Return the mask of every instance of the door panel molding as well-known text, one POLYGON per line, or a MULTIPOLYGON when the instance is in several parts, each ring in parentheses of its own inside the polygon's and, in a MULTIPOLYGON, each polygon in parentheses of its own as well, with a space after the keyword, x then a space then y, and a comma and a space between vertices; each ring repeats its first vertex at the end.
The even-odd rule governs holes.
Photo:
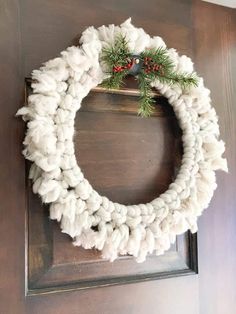
MULTIPOLYGON (((197 236, 189 233, 177 237, 176 242, 163 256, 149 256, 145 263, 138 264, 129 256, 119 257, 117 261, 111 263, 100 258, 100 253, 95 250, 87 250, 73 247, 70 237, 60 232, 60 228, 58 224, 49 220, 48 207, 43 205, 37 196, 32 194, 30 180, 26 185, 28 203, 27 201, 28 232, 27 295, 32 295, 52 293, 63 291, 83 289, 116 285, 196 274, 198 270, 197 261, 197 236)), ((93 145, 92 136, 89 131, 94 120, 102 120, 95 129, 106 133, 106 126, 110 127, 110 119, 119 119, 112 124, 117 136, 119 124, 122 124, 122 119, 126 119, 122 131, 127 133, 126 139, 129 132, 137 129, 134 125, 138 125, 138 131, 145 129, 148 120, 144 120, 137 117, 137 105, 139 93, 137 89, 129 86, 134 83, 131 79, 126 82, 126 87, 116 93, 114 90, 111 94, 100 88, 96 88, 88 95, 81 108, 80 113, 87 127, 80 121, 78 125, 84 135, 81 142, 89 146, 93 145), (109 118, 103 121, 99 116, 101 112, 109 118), (131 129, 127 125, 132 121, 131 129), (90 142, 86 142, 89 136, 90 142)), ((177 126, 177 122, 172 108, 165 99, 156 92, 155 96, 156 102, 155 111, 152 119, 156 119, 148 129, 149 135, 157 129, 161 138, 161 132, 168 132, 168 143, 174 143, 174 151, 168 158, 164 157, 165 161, 163 165, 163 154, 155 156, 149 156, 150 160, 157 160, 164 170, 157 175, 156 179, 155 190, 143 192, 137 188, 133 190, 134 195, 143 194, 143 198, 153 198, 156 194, 164 191, 170 182, 173 172, 177 173, 181 158, 182 151, 180 138, 181 132, 177 126), (173 124, 174 128, 166 128, 167 123, 173 124), (162 184, 157 184, 160 179, 162 184)), ((112 194, 114 189, 120 198, 125 193, 120 191, 118 186, 109 181, 100 187, 101 178, 95 174, 99 178, 93 182, 101 191, 112 194)), ((158 170, 154 168, 149 172, 144 168, 146 174, 144 186, 146 186, 152 171, 158 170)), ((91 152, 84 156, 85 170, 91 168, 86 163, 92 154, 91 152)), ((26 79, 26 94, 30 94, 30 79, 26 79)), ((146 142, 146 135, 139 134, 139 138, 143 138, 143 145, 154 145, 146 142)), ((131 195, 135 179, 126 187, 131 195)), ((79 146, 81 154, 82 149, 75 138, 75 146, 79 146)), ((138 141, 131 133, 131 141, 138 141)), ((123 201, 129 201, 126 195, 123 201)), ((145 155, 141 155, 141 159, 145 159, 145 155)), ((123 167, 122 163, 116 167, 123 167)), ((93 151, 97 153, 96 146, 93 151)), ((167 149, 173 148, 167 145, 167 149)), ((116 147, 112 146, 116 153, 116 147)), ((142 199, 143 203, 148 200, 142 199)), ((83 169, 83 159, 81 163, 83 169)))

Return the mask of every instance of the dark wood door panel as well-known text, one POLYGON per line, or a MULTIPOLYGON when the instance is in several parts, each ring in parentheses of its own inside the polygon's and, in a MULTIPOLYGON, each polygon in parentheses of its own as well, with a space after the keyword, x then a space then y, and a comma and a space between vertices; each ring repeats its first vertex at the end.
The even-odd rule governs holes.
POLYGON ((152 256, 148 257, 146 262, 139 264, 134 261, 132 257, 121 257, 113 263, 101 259, 100 252, 93 250, 85 250, 81 248, 73 247, 70 236, 62 234, 57 223, 48 221, 48 208, 43 208, 38 198, 33 196, 31 207, 29 215, 29 233, 28 256, 28 283, 27 294, 34 294, 76 289, 87 288, 142 281, 193 274, 197 272, 196 249, 196 238, 188 233, 177 238, 176 244, 172 246, 168 252, 161 256, 152 256))
POLYGON ((76 291, 67 291, 59 293, 48 293, 40 295, 27 297, 26 310, 26 314, 38 314, 42 313, 49 314, 53 314, 57 313, 64 314, 150 314, 182 314, 186 312, 188 314, 199 314, 199 309, 196 291, 198 291, 198 280, 197 276, 187 276, 183 277, 162 280, 148 281, 130 284, 123 284, 93 289, 76 291))
MULTIPOLYGON (((76 126, 77 134, 75 138, 75 146, 80 166, 86 177, 95 188, 99 192, 117 202, 128 204, 135 204, 148 202, 164 191, 171 182, 175 173, 177 165, 180 159, 180 152, 177 143, 179 139, 178 137, 180 133, 171 109, 166 115, 162 108, 156 111, 156 115, 148 119, 137 118, 138 97, 119 96, 109 95, 108 99, 109 109, 112 104, 116 111, 115 113, 106 111, 106 107, 102 112, 96 110, 107 96, 105 93, 101 99, 92 93, 93 95, 87 98, 83 106, 84 111, 77 113, 76 126), (129 108, 130 104, 130 100, 136 104, 135 111, 128 114, 119 107, 129 108), (86 112, 86 105, 88 103, 94 103, 94 111, 86 112), (120 108, 119 115, 116 108, 120 108)), ((165 112, 167 107, 171 107, 167 103, 162 101, 165 112)))
MULTIPOLYGON (((144 119, 137 116, 138 104, 138 91, 127 86, 133 86, 131 77, 126 86, 126 87, 118 92, 108 93, 100 89, 93 91, 84 99, 81 110, 77 115, 75 123, 76 133, 74 141, 78 160, 81 168, 87 178, 99 193, 108 197, 115 201, 127 204, 145 202, 150 201, 165 191, 177 173, 181 160, 182 149, 181 140, 181 132, 178 126, 173 110, 166 100, 157 93, 155 111, 152 117, 144 119)), ((43 206, 38 197, 32 194, 29 181, 28 191, 29 199, 28 206, 29 216, 28 225, 29 229, 28 264, 28 293, 33 294, 72 289, 78 289, 118 284, 191 274, 197 271, 196 238, 187 233, 178 237, 176 242, 167 253, 159 257, 149 256, 146 262, 141 264, 136 263, 132 257, 125 256, 112 263, 102 260, 99 252, 95 250, 86 250, 82 248, 73 247, 70 237, 60 232, 59 224, 48 221, 48 208, 43 206)), ((26 90, 30 92, 29 81, 28 79, 26 90)))
MULTIPOLYGON (((149 201, 163 192, 176 174, 180 162, 181 152, 180 135, 172 109, 163 99, 159 98, 154 117, 147 120, 137 118, 137 100, 129 94, 116 96, 102 93, 90 93, 76 119, 77 134, 75 138, 76 153, 81 167, 86 176, 96 189, 113 200, 127 204, 145 202, 149 201)), ((196 270, 196 239, 187 234, 177 239, 177 243, 166 255, 159 257, 150 257, 145 265, 137 265, 131 258, 123 258, 112 264, 102 261, 98 252, 84 250, 73 247, 68 236, 60 234, 58 225, 48 222, 48 212, 42 208, 38 199, 29 195, 29 259, 28 263, 29 283, 29 294, 49 289, 56 291, 64 288, 68 285, 74 285, 78 287, 96 286, 97 279, 100 285, 133 281, 139 276, 138 280, 191 273, 196 270), (35 230, 41 226, 43 230, 37 234, 35 230), (93 275, 98 267, 100 271, 93 275)), ((29 75, 32 69, 38 67, 40 63, 56 55, 68 45, 78 43, 78 37, 91 18, 94 26, 112 23, 119 24, 131 15, 134 21, 152 35, 156 35, 155 27, 158 27, 158 35, 163 36, 166 41, 183 53, 192 55, 191 22, 191 2, 185 1, 181 4, 169 0, 159 2, 157 10, 155 1, 149 1, 148 6, 143 2, 130 1, 130 3, 101 1, 77 2, 71 1, 53 2, 24 2, 22 6, 23 32, 22 40, 25 48, 24 75, 29 75), (179 4, 182 10, 173 15, 168 7, 179 9, 179 4), (58 36, 59 32, 64 36, 58 36), (28 28, 32 31, 27 33, 28 28), (41 20, 45 23, 43 27, 41 20), (49 46, 44 44, 50 42, 49 46)), ((132 89, 132 85, 128 87, 129 93, 132 89)))
MULTIPOLYGON (((6 314, 76 314, 128 314, 157 314, 186 314, 211 314, 234 313, 235 305, 235 283, 233 279, 235 270, 235 156, 235 89, 233 88, 235 79, 235 35, 236 26, 235 10, 214 5, 198 0, 194 1, 184 0, 115 1, 107 0, 95 1, 75 0, 42 0, 28 1, 9 0, 1 2, 0 18, 1 94, 0 141, 1 145, 0 162, 0 200, 1 219, 0 224, 1 245, 0 254, 0 312, 6 314), (101 261, 98 253, 94 251, 86 251, 73 247, 69 238, 60 232, 58 224, 48 220, 48 209, 42 207, 41 202, 38 198, 25 192, 24 178, 25 174, 24 161, 20 153, 24 132, 24 124, 13 117, 23 102, 24 88, 24 78, 30 75, 32 70, 39 67, 41 63, 54 57, 61 51, 71 44, 77 44, 82 31, 91 24, 98 26, 111 23, 119 24, 131 15, 135 25, 143 27, 149 34, 162 36, 169 47, 175 47, 181 54, 185 53, 193 58, 199 72, 204 78, 207 86, 211 89, 213 101, 220 118, 222 137, 226 140, 227 156, 230 172, 228 176, 218 175, 218 188, 210 207, 200 220, 200 239, 199 244, 200 275, 180 277, 127 284, 129 276, 116 270, 116 274, 109 275, 108 269, 112 264, 101 261), (107 287, 65 292, 65 290, 76 290, 88 286, 101 287, 101 275, 97 286, 96 278, 106 270, 104 286, 112 279, 120 284, 107 287), (103 265, 95 275, 86 270, 86 263, 89 268, 103 265), (27 234, 26 241, 24 234, 26 208, 29 219, 26 224, 27 234), (24 297, 27 289, 29 293, 38 295, 24 297), (24 258, 24 247, 28 256, 24 258), (83 269, 83 276, 77 269, 83 269), (200 311, 198 306, 200 290, 200 311), (29 275, 25 284, 25 274, 29 275), (32 218, 35 223, 28 223, 32 218)), ((76 120, 78 132, 75 141, 84 145, 77 147, 79 160, 87 177, 99 190, 99 173, 94 170, 90 171, 89 163, 84 160, 86 155, 84 135, 79 133, 79 123, 83 113, 76 120)), ((122 184, 126 178, 119 176, 121 192, 117 186, 114 195, 108 185, 110 181, 108 176, 101 190, 110 197, 124 202, 135 200, 138 195, 134 188, 129 200, 122 184)), ((193 269, 188 253, 193 250, 187 247, 193 242, 178 241, 176 246, 170 251, 175 254, 183 252, 181 259, 189 268, 193 269)), ((162 188, 158 182, 162 172, 157 173, 156 180, 150 171, 145 178, 154 189, 149 191, 148 200, 162 188)), ((134 111, 120 113, 108 106, 110 100, 108 96, 106 101, 100 103, 98 111, 126 116, 134 111)), ((153 258, 154 263, 147 262, 151 270, 140 270, 149 280, 150 273, 158 277, 155 272, 159 258, 153 258)), ((86 106, 85 117, 94 112, 94 102, 90 102, 86 106)), ((111 164, 108 172, 104 166, 103 174, 109 175, 114 169, 111 164)), ((99 161, 102 157, 101 152, 93 159, 99 161)), ((132 189, 132 177, 129 172, 129 185, 132 189)), ((169 159, 171 172, 174 166, 169 159)), ((139 162, 144 166, 146 159, 139 162)), ((118 268, 122 261, 117 261, 118 268)), ((157 115, 159 123, 162 118, 157 115)))
POLYGON ((81 32, 87 27, 91 25, 98 27, 102 25, 114 24, 119 25, 128 18, 132 17, 133 23, 139 27, 143 27, 151 36, 162 36, 169 47, 174 47, 183 54, 193 56, 192 17, 192 1, 186 0, 177 1, 173 0, 147 0, 149 2, 133 0, 126 1, 90 0, 89 1, 83 0, 78 1, 70 0, 63 0, 58 2, 57 0, 34 0, 36 1, 24 0, 21 5, 22 33, 22 44, 24 47, 24 72, 25 76, 30 76, 32 70, 39 67, 41 63, 57 56, 60 51, 73 44, 78 45, 81 32))

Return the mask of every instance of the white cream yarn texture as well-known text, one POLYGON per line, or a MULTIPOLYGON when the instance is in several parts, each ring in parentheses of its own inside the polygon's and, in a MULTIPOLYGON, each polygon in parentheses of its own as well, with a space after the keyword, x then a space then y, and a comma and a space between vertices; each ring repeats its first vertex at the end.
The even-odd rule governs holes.
MULTIPOLYGON (((162 84, 158 81, 153 82, 153 87, 166 97, 173 108, 183 133, 182 139, 184 151, 181 166, 174 182, 170 184, 167 191, 149 203, 127 206, 113 202, 97 193, 83 175, 75 156, 73 139, 74 131, 74 119, 84 97, 107 77, 105 65, 100 60, 102 48, 112 44, 117 34, 123 34, 126 38, 131 53, 137 54, 149 48, 167 47, 161 37, 151 37, 141 28, 134 27, 129 19, 119 26, 110 25, 97 28, 89 27, 83 33, 80 40, 80 46, 72 46, 63 51, 60 56, 47 62, 38 70, 34 70, 32 74, 33 81, 32 86, 33 94, 28 97, 28 105, 20 109, 17 114, 22 115, 27 124, 27 132, 25 137, 23 155, 32 162, 30 177, 33 182, 33 192, 40 195, 44 203, 50 203, 50 218, 60 222, 62 231, 72 236, 74 245, 89 249, 95 248, 102 251, 103 258, 113 261, 120 255, 133 255, 138 262, 143 262, 148 254, 162 255, 175 240, 177 235, 189 230, 197 232, 197 219, 209 204, 216 186, 215 170, 221 169, 227 171, 227 160, 221 157, 225 149, 224 141, 219 140, 219 130, 217 114, 211 104, 210 91, 204 87, 203 79, 199 78, 198 86, 183 90, 178 86, 162 84)), ((175 69, 179 72, 189 73, 193 71, 193 64, 190 58, 178 54, 175 49, 168 49, 168 53, 175 65, 175 69)))

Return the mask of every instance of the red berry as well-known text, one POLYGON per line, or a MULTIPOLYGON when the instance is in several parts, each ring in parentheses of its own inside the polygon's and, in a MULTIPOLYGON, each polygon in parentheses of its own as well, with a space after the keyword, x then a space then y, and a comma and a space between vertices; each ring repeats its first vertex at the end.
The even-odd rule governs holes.
POLYGON ((158 65, 154 64, 153 69, 153 70, 157 71, 158 69, 158 65))

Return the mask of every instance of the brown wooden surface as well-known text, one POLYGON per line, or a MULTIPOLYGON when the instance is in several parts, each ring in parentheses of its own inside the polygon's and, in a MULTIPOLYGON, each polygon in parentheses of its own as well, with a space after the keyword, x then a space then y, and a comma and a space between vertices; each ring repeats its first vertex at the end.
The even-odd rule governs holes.
POLYGON ((0 1, 0 8, 0 83, 1 88, 0 103, 1 110, 0 127, 0 200, 0 236, 1 240, 0 245, 0 312, 12 314, 17 313, 24 313, 24 293, 25 267, 24 263, 25 245, 25 236, 24 232, 25 226, 25 199, 24 195, 25 175, 25 164, 19 153, 22 145, 18 142, 23 140, 23 132, 22 125, 14 117, 16 109, 22 102, 24 94, 24 84, 22 71, 20 31, 19 10, 19 2, 14 1, 0 1))
POLYGON ((219 116, 221 135, 226 142, 226 155, 228 160, 229 174, 217 173, 218 188, 215 193, 209 208, 206 211, 199 221, 199 250, 200 286, 200 306, 201 313, 235 313, 236 305, 236 288, 235 279, 236 255, 235 251, 236 243, 236 213, 235 209, 236 181, 236 143, 235 139, 236 129, 236 10, 231 9, 204 3, 196 2, 194 11, 196 68, 199 72, 203 74, 207 85, 211 90, 211 94, 213 102, 219 116))
MULTIPOLYGON (((13 314, 35 314, 40 313, 78 314, 135 313, 186 314, 234 314, 236 306, 236 292, 234 278, 234 271, 236 260, 235 246, 236 242, 235 229, 235 180, 236 176, 235 157, 236 147, 234 138, 236 113, 235 106, 235 83, 236 71, 235 67, 236 15, 234 10, 197 1, 164 0, 134 1, 71 1, 40 0, 30 1, 9 0, 0 2, 0 43, 1 69, 0 73, 1 95, 0 141, 1 145, 0 160, 0 234, 1 238, 0 257, 0 313, 13 314), (220 117, 222 136, 226 141, 230 172, 227 176, 223 174, 217 174, 219 187, 209 208, 200 220, 199 243, 199 254, 200 272, 199 276, 182 277, 121 285, 95 289, 49 294, 25 297, 25 274, 28 266, 25 262, 24 255, 28 250, 24 232, 28 195, 25 188, 25 164, 20 154, 24 130, 24 124, 14 118, 14 112, 23 104, 24 90, 24 79, 29 76, 31 71, 45 61, 55 56, 70 44, 78 42, 78 38, 82 30, 91 24, 98 26, 111 23, 118 24, 131 15, 135 24, 144 28, 150 34, 163 36, 168 45, 194 58, 197 69, 204 78, 211 91, 214 104, 220 117)), ((52 234, 52 241, 58 245, 57 254, 62 249, 65 239, 56 229, 52 234)), ((71 261, 71 252, 67 255, 53 255, 55 264, 71 261)), ((87 176, 99 188, 98 182, 86 161, 83 166, 87 176)), ((110 112, 105 114, 114 115, 119 121, 121 113, 110 112)), ((113 194, 113 188, 105 191, 115 198, 118 194, 113 194)), ((83 112, 80 117, 90 114, 91 119, 94 112, 83 112)), ((135 194, 130 194, 128 202, 136 199, 135 194)), ((169 126, 162 121, 160 131, 169 126)), ((116 178, 122 183, 122 175, 116 178)), ((84 137, 80 143, 87 144, 84 137)), ((143 189, 142 182, 138 189, 143 189)), ((107 186, 111 183, 108 177, 107 186)), ((167 154, 163 146, 163 154, 167 154)))
MULTIPOLYGON (((81 110, 78 114, 75 122, 76 134, 74 140, 77 158, 83 172, 97 191, 115 201, 127 204, 147 203, 165 191, 174 179, 180 165, 182 152, 181 133, 171 107, 163 97, 156 97, 155 110, 151 118, 143 119, 137 116, 138 106, 138 93, 132 90, 132 97, 126 86, 118 92, 106 93, 97 90, 93 91, 84 99, 81 110)), ((28 206, 29 219, 28 224, 28 268, 27 295, 73 289, 80 289, 126 283, 181 276, 197 272, 196 247, 196 238, 187 233, 178 237, 176 242, 166 254, 158 257, 150 256, 145 263, 138 264, 131 257, 123 256, 113 263, 101 259, 99 251, 72 247, 70 238, 61 232, 57 223, 49 223, 48 218, 48 208, 43 207, 38 197, 32 195, 30 182, 27 188, 29 197, 28 206)), ((131 83, 134 78, 130 78, 131 83)), ((26 89, 30 92, 30 88, 26 89)))

